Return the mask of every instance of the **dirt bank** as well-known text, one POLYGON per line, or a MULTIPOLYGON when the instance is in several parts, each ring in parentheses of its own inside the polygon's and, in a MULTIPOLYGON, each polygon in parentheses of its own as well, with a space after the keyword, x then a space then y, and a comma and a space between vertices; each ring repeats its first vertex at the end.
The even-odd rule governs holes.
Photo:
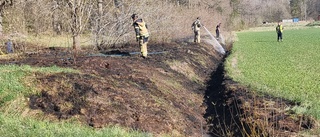
POLYGON ((56 66, 76 69, 81 73, 36 73, 29 79, 33 79, 37 86, 37 89, 40 94, 31 95, 29 105, 34 112, 30 112, 30 115, 40 110, 47 116, 39 116, 52 120, 75 120, 83 124, 98 128, 105 127, 111 125, 117 125, 157 134, 168 134, 174 136, 201 136, 203 127, 206 125, 203 117, 206 107, 203 103, 203 97, 206 86, 205 82, 209 80, 210 74, 216 67, 222 56, 218 54, 213 50, 211 45, 201 44, 194 44, 187 41, 164 43, 150 43, 148 47, 149 52, 159 54, 151 54, 148 59, 144 59, 136 54, 131 54, 139 51, 138 44, 126 44, 111 48, 100 53, 88 53, 86 49, 75 57, 67 48, 59 48, 55 47, 45 48, 33 48, 29 45, 25 45, 30 50, 17 57, 0 60, 1 64, 5 64, 28 65, 36 67, 45 67, 56 66), (109 54, 122 54, 112 56, 109 54))

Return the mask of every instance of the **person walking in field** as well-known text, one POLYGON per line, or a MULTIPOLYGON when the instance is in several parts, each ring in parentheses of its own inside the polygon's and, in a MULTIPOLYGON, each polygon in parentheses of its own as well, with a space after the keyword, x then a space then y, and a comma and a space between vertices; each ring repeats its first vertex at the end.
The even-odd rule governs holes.
POLYGON ((137 14, 133 14, 131 17, 133 21, 133 25, 136 35, 136 39, 138 43, 139 41, 140 51, 141 49, 141 54, 143 58, 147 58, 148 53, 147 49, 147 45, 149 37, 149 34, 147 25, 141 18, 139 19, 137 14))
POLYGON ((192 30, 194 31, 194 42, 196 43, 200 43, 200 27, 201 29, 200 17, 196 17, 198 18, 193 22, 191 28, 192 26, 192 30))
POLYGON ((283 29, 284 29, 281 23, 282 22, 278 22, 278 24, 276 28, 277 35, 277 39, 278 43, 280 40, 282 43, 282 37, 283 29))
POLYGON ((219 23, 216 27, 216 39, 218 40, 220 36, 220 27, 221 23, 219 23))

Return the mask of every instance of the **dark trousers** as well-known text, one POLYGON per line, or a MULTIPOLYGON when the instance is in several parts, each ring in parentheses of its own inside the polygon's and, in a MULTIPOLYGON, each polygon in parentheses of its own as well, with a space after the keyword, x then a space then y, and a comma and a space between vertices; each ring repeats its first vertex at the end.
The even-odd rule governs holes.
POLYGON ((219 35, 219 30, 216 30, 216 38, 217 38, 221 37, 219 35))
POLYGON ((199 43, 200 43, 200 31, 198 30, 199 31, 194 31, 195 36, 194 37, 194 42, 199 43))
POLYGON ((277 41, 281 40, 282 42, 282 32, 277 32, 277 41))

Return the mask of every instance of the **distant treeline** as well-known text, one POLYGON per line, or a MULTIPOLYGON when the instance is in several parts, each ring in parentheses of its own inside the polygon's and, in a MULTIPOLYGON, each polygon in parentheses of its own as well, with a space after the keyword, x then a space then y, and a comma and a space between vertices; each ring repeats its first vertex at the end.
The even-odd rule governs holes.
POLYGON ((96 46, 109 45, 121 42, 127 42, 135 39, 130 39, 132 31, 130 15, 136 13, 141 17, 149 24, 151 34, 158 34, 153 36, 153 40, 167 41, 180 37, 185 37, 185 35, 190 33, 190 26, 193 20, 197 17, 201 17, 202 21, 208 28, 213 30, 215 25, 220 22, 222 23, 222 28, 226 30, 238 30, 243 29, 260 24, 263 22, 275 22, 284 19, 297 17, 301 20, 317 19, 320 12, 320 0, 219 0, 138 0, 45 0, 0 0, 0 34, 22 33, 25 34, 53 34, 57 35, 70 34, 77 40, 79 35, 86 34, 90 34, 96 46))

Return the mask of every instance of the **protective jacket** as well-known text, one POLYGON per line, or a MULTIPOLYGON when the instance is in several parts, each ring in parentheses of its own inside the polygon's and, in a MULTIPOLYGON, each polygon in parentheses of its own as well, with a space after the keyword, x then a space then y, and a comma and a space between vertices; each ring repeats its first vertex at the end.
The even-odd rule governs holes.
POLYGON ((201 21, 197 19, 195 22, 193 22, 192 26, 191 26, 194 31, 199 31, 201 26, 200 22, 201 21))
POLYGON ((138 20, 134 21, 133 26, 134 26, 137 38, 144 37, 149 37, 149 34, 147 24, 141 19, 136 19, 138 20))
POLYGON ((283 30, 283 26, 282 25, 278 25, 276 28, 277 33, 280 33, 281 32, 282 34, 283 30))

